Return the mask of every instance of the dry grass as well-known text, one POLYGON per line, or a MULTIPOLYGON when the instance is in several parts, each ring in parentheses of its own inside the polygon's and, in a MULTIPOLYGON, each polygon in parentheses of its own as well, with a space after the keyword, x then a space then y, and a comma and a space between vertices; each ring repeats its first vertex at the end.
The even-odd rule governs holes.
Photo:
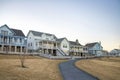
POLYGON ((80 67, 78 68, 82 69, 87 72, 97 77, 101 80, 120 80, 120 57, 112 57, 108 58, 101 58, 95 59, 81 60, 75 63, 77 67, 80 67))
POLYGON ((64 61, 66 60, 53 60, 37 57, 33 57, 29 56, 25 57, 27 58, 25 62, 25 66, 28 68, 21 68, 20 65, 20 60, 18 59, 19 57, 15 55, 10 56, 6 55, 0 55, 0 80, 62 80, 62 79, 58 66, 59 63, 64 61))

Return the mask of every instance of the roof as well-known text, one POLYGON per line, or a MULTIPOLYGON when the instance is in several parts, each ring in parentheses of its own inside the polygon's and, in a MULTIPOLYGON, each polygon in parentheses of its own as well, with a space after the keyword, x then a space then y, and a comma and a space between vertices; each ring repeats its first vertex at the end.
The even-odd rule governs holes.
POLYGON ((113 49, 115 50, 120 52, 120 49, 113 49))
POLYGON ((81 46, 81 44, 73 41, 69 41, 70 44, 72 45, 76 45, 81 46))
POLYGON ((24 32, 23 34, 22 30, 15 29, 11 29, 15 34, 15 36, 21 36, 25 37, 24 32))
POLYGON ((42 34, 45 34, 49 36, 54 36, 57 40, 57 37, 53 34, 52 34, 41 32, 31 30, 28 32, 32 32, 34 36, 40 36, 40 38, 42 34))
POLYGON ((67 38, 63 37, 65 38, 60 38, 56 40, 59 42, 60 42, 65 39, 68 41, 67 38))
POLYGON ((91 47, 95 46, 98 42, 93 42, 95 43, 89 43, 84 46, 91 48, 89 47, 91 47))
POLYGON ((23 34, 22 30, 14 29, 10 28, 5 24, 2 26, 0 27, 2 27, 6 26, 10 31, 14 33, 15 36, 21 36, 25 37, 24 32, 23 34))
POLYGON ((32 32, 34 36, 40 36, 44 33, 41 32, 35 31, 30 30, 30 32, 32 32))
POLYGON ((66 38, 60 38, 56 40, 59 42, 60 42, 64 39, 66 38))

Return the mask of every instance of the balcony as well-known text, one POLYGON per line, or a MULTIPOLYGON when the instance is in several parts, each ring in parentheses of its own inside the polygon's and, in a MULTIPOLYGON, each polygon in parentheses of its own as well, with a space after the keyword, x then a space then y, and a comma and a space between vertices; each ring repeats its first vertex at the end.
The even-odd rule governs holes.
POLYGON ((54 46, 50 46, 42 45, 44 46, 40 45, 38 46, 41 48, 52 49, 56 49, 56 47, 54 46))
POLYGON ((10 42, 0 41, 1 46, 2 45, 6 45, 17 46, 26 46, 24 45, 26 44, 22 43, 10 42))
POLYGON ((81 50, 68 50, 71 52, 81 52, 81 50))

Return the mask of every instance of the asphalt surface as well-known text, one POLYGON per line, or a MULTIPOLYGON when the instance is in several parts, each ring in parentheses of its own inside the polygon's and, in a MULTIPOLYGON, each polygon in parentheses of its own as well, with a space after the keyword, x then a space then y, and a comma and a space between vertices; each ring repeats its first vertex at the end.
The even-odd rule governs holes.
POLYGON ((99 79, 81 70, 76 67, 74 63, 78 60, 69 60, 69 61, 61 63, 60 65, 59 63, 59 67, 64 80, 99 80, 99 79))

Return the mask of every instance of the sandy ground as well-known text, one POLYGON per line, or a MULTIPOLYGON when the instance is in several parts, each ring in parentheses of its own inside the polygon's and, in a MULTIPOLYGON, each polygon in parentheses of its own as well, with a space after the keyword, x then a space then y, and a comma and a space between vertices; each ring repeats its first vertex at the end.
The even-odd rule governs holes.
POLYGON ((25 66, 28 68, 22 68, 20 65, 20 60, 18 56, 13 56, 15 55, 11 56, 5 55, 0 55, 0 80, 62 80, 61 74, 59 70, 58 64, 67 60, 52 60, 44 58, 39 57, 35 57, 27 56, 25 60, 25 66))
POLYGON ((98 77, 100 80, 120 80, 120 57, 113 57, 109 58, 103 58, 93 59, 81 60, 75 63, 77 67, 78 67, 83 70, 93 75, 94 76, 98 77))

